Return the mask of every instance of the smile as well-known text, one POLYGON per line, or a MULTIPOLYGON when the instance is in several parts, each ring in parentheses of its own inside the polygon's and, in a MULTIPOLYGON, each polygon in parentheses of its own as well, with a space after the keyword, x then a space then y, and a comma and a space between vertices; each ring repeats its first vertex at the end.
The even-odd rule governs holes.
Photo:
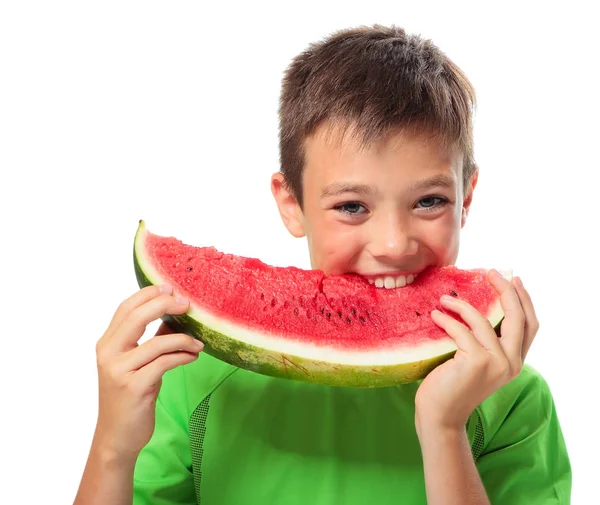
POLYGON ((404 287, 412 283, 418 274, 411 274, 407 275, 390 276, 392 275, 366 277, 369 283, 374 285, 378 288, 382 288, 391 289, 404 287))

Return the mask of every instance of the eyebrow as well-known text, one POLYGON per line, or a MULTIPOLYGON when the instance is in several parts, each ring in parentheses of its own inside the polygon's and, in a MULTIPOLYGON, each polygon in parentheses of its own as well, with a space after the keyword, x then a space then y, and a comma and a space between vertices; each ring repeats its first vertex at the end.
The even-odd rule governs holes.
POLYGON ((428 179, 417 181, 411 184, 408 188, 412 191, 427 189, 434 187, 439 187, 452 189, 456 187, 455 179, 451 176, 447 174, 439 174, 428 179))
MULTIPOLYGON (((330 184, 323 189, 321 194, 322 198, 329 197, 338 196, 345 193, 354 193, 366 196, 375 196, 380 193, 374 187, 364 184, 337 182, 337 181, 330 184)), ((440 174, 430 178, 417 181, 413 183, 408 187, 409 191, 417 191, 427 189, 434 187, 450 188, 451 189, 455 187, 455 181, 452 176, 444 174, 440 174)))
POLYGON ((334 182, 326 186, 322 191, 322 197, 327 197, 338 196, 345 193, 354 193, 366 196, 376 196, 379 192, 371 186, 365 184, 361 184, 340 182, 334 182))

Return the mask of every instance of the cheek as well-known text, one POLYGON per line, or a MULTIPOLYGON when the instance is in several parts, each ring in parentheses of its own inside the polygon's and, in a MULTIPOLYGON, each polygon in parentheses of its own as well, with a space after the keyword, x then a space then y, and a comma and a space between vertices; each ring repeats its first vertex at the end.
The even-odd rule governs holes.
POLYGON ((453 264, 456 260, 458 255, 460 231, 460 218, 453 214, 448 214, 447 218, 438 220, 434 222, 432 227, 426 231, 424 235, 427 246, 435 255, 439 262, 446 264, 453 264))
POLYGON ((329 274, 344 273, 351 269, 353 263, 359 255, 364 246, 364 241, 360 232, 359 227, 343 226, 333 220, 328 220, 324 219, 320 222, 313 222, 309 240, 311 252, 311 260, 313 268, 320 269, 329 274))

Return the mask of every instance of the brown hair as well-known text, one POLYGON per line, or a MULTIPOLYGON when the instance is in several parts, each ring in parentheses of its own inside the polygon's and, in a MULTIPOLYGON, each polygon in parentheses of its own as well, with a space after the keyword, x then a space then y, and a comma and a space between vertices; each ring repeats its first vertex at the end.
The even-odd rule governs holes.
POLYGON ((430 40, 426 40, 417 35, 407 35, 404 29, 395 26, 387 27, 376 24, 372 27, 361 27, 339 31, 319 42, 312 44, 294 59, 286 70, 282 82, 279 110, 280 134, 280 167, 288 187, 302 207, 302 176, 304 164, 304 141, 323 123, 342 129, 343 135, 350 130, 362 149, 383 139, 392 132, 415 134, 430 132, 446 146, 457 145, 464 153, 463 186, 465 190, 471 177, 477 168, 474 159, 472 115, 476 106, 475 90, 465 74, 430 40))

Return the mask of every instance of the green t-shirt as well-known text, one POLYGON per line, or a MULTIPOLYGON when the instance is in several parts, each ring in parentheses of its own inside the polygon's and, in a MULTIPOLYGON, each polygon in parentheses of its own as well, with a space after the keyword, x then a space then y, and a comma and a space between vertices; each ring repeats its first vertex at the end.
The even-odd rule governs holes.
MULTIPOLYGON (((414 399, 418 383, 372 390, 323 386, 262 376, 227 364, 202 353, 196 362, 175 369, 165 374, 156 409, 156 428, 151 440, 139 455, 134 474, 134 505, 198 504, 207 505, 300 505, 426 504, 422 456, 414 424, 414 399)), ((519 376, 489 398, 473 413, 466 428, 478 469, 492 504, 529 505, 569 504, 572 470, 548 385, 536 371, 527 365, 519 376)))

